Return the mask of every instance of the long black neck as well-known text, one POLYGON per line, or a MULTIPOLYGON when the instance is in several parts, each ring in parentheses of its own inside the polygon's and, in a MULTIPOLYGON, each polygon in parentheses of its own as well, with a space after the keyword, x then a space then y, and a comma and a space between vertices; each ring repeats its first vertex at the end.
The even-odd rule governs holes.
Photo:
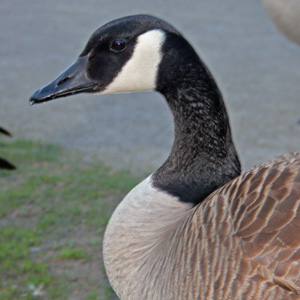
POLYGON ((155 173, 153 177, 155 186, 172 194, 179 197, 180 201, 190 202, 196 205, 202 201, 212 192, 240 174, 241 168, 237 153, 233 144, 227 112, 220 92, 214 80, 205 66, 189 44, 182 38, 172 34, 164 46, 163 53, 166 53, 160 66, 157 88, 166 98, 174 118, 175 130, 175 136, 171 154, 165 162, 155 173), (181 48, 181 51, 175 52, 171 49, 181 48), (177 63, 172 65, 169 61, 176 61, 177 63))

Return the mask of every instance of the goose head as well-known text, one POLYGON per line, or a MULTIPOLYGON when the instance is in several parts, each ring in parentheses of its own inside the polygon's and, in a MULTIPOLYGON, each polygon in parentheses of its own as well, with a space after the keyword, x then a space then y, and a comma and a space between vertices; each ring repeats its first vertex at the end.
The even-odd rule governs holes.
POLYGON ((172 150, 170 156, 164 164, 156 173, 156 182, 159 187, 183 199, 197 203, 218 187, 240 174, 240 164, 232 141, 230 128, 226 110, 219 89, 206 67, 192 47, 178 31, 166 22, 154 17, 146 15, 136 15, 115 20, 101 27, 93 33, 79 57, 75 62, 54 80, 44 87, 36 91, 30 99, 30 104, 41 103, 58 98, 80 93, 90 93, 107 94, 146 91, 157 91, 165 96, 174 118, 175 136, 172 150))
MULTIPOLYGON (((139 15, 122 18, 111 22, 103 26, 94 32, 90 38, 86 46, 75 62, 53 81, 33 94, 30 100, 30 104, 40 103, 54 99, 84 92, 89 93, 110 94, 117 93, 143 91, 152 91, 157 89, 157 83, 159 67, 162 60, 162 48, 168 35, 177 37, 181 36, 175 29, 165 22, 159 19, 145 15, 139 15)), ((175 56, 181 54, 174 51, 177 47, 169 50, 169 56, 175 56)))

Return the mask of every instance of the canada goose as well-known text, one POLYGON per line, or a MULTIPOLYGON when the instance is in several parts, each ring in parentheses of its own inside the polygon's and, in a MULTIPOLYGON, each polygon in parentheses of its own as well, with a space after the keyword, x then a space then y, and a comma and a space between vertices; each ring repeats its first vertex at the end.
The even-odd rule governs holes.
POLYGON ((290 40, 300 45, 300 0, 263 0, 263 3, 268 15, 277 28, 282 33, 290 40))
MULTIPOLYGON (((0 158, 0 168, 3 169, 12 170, 16 168, 13 164, 6 160, 7 159, 0 158)), ((0 133, 5 134, 3 135, 11 136, 11 134, 5 129, 1 127, 0 128, 0 133)))
POLYGON ((103 249, 105 266, 110 282, 120 299, 244 299, 300 299, 300 153, 295 153, 279 157, 258 166, 240 176, 240 164, 232 140, 228 117, 220 92, 213 78, 194 50, 178 31, 162 20, 147 15, 139 15, 122 18, 108 23, 93 33, 78 60, 52 82, 35 92, 30 99, 31 104, 38 103, 83 92, 101 94, 155 90, 164 95, 174 117, 175 131, 174 141, 170 156, 160 168, 137 186, 126 196, 113 213, 105 233, 103 249))

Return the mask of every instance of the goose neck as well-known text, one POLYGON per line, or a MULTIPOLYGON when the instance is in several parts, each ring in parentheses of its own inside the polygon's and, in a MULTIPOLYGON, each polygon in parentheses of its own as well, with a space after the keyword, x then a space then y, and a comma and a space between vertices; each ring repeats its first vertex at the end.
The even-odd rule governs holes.
MULTIPOLYGON (((160 92, 164 95, 173 115, 175 132, 173 145, 170 155, 163 165, 157 171, 154 175, 154 185, 186 202, 190 202, 196 205, 206 198, 209 194, 232 179, 239 175, 241 171, 238 157, 233 142, 227 112, 220 92, 215 82, 209 72, 198 57, 194 64, 188 63, 179 67, 175 65, 176 71, 177 81, 167 85, 162 86, 160 92)), ((175 69, 171 72, 176 73, 175 69)))

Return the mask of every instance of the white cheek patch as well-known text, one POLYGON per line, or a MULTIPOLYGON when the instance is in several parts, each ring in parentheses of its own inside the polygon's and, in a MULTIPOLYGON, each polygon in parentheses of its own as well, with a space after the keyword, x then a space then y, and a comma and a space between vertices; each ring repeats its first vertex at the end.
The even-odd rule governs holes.
POLYGON ((139 36, 132 56, 123 67, 116 77, 101 94, 125 93, 129 92, 148 91, 154 91, 156 84, 156 79, 159 65, 162 58, 161 48, 165 38, 165 33, 160 30, 151 30, 139 36))

